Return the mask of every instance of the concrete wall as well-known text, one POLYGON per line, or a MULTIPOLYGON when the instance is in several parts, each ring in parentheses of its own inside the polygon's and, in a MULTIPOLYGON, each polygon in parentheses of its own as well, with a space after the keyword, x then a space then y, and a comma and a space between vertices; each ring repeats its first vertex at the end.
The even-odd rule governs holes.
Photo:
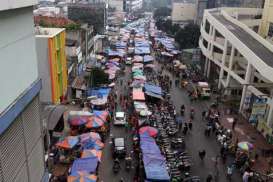
POLYGON ((172 21, 177 22, 182 21, 180 22, 187 21, 191 21, 195 19, 196 15, 196 5, 193 3, 187 3, 173 2, 172 5, 172 11, 171 18, 172 16, 172 21))
POLYGON ((37 4, 37 0, 1 0, 0 3, 0 11, 4 10, 8 10, 13 9, 25 7, 32 6, 36 4, 37 4))
MULTIPOLYGON (((0 81, 1 85, 0 94, 0 113, 2 113, 10 104, 16 100, 18 96, 32 84, 38 78, 37 63, 37 59, 35 47, 34 26, 33 20, 32 7, 18 9, 5 11, 0 11, 1 22, 0 23, 0 66, 0 81)), ((0 6, 2 9, 3 2, 7 1, 1 1, 0 6)))
POLYGON ((40 79, 41 77, 42 81, 42 88, 40 92, 40 101, 48 103, 49 101, 51 104, 52 100, 51 81, 50 70, 49 63, 48 44, 48 40, 44 38, 38 37, 36 37, 36 49, 38 57, 38 74, 40 79))
POLYGON ((268 33, 269 25, 271 23, 273 23, 273 0, 266 0, 265 2, 263 14, 262 18, 262 22, 260 27, 259 32, 261 36, 266 37, 268 33))

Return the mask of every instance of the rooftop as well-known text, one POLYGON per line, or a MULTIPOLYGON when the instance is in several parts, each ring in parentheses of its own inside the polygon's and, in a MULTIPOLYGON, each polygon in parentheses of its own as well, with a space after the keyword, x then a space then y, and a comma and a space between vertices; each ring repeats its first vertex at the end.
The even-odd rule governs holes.
POLYGON ((50 28, 36 27, 35 31, 36 37, 46 37, 48 38, 53 37, 65 30, 64 28, 50 28))

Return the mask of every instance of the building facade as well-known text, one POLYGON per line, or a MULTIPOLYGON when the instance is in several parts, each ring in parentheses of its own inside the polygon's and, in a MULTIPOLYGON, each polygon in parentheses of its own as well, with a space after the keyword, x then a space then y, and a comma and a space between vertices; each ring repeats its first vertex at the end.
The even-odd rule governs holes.
POLYGON ((259 30, 259 34, 265 38, 272 39, 273 35, 273 0, 266 0, 265 2, 261 25, 259 30))
POLYGON ((45 28, 37 27, 36 32, 36 47, 38 58, 38 63, 39 77, 42 79, 43 87, 41 91, 40 98, 42 102, 49 103, 58 104, 62 102, 65 98, 67 93, 67 66, 65 50, 65 29, 61 28, 45 28))
POLYGON ((186 24, 190 22, 193 22, 195 18, 196 14, 196 5, 195 3, 185 2, 180 2, 174 1, 172 4, 172 8, 171 19, 173 24, 186 24))
POLYGON ((41 87, 41 82, 38 77, 37 62, 37 58, 35 50, 35 39, 33 17, 33 7, 37 1, 33 0, 24 1, 18 0, 12 1, 2 0, 0 3, 0 15, 1 19, 0 34, 0 54, 1 58, 0 67, 0 81, 1 85, 0 98, 0 154, 0 181, 5 182, 37 182, 42 181, 45 171, 44 153, 42 133, 43 130, 41 120, 39 94, 41 87))
POLYGON ((235 108, 242 114, 261 131, 266 138, 272 138, 273 118, 273 93, 272 89, 273 79, 273 66, 272 62, 273 58, 273 45, 271 44, 256 33, 261 22, 262 10, 249 8, 220 8, 216 9, 205 10, 204 17, 201 26, 201 36, 199 41, 199 45, 205 58, 205 62, 204 75, 212 80, 216 80, 216 86, 222 90, 224 97, 239 98, 238 106, 235 108))

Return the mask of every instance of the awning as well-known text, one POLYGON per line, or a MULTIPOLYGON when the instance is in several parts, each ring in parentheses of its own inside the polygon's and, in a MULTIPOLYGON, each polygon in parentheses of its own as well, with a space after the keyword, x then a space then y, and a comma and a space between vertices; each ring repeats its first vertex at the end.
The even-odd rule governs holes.
POLYGON ((145 92, 146 95, 160 99, 163 99, 161 95, 156 94, 152 92, 145 92))
POLYGON ((47 126, 48 130, 54 130, 58 122, 63 115, 66 109, 65 110, 65 106, 61 105, 45 105, 42 113, 43 119, 44 120, 47 122, 47 126))

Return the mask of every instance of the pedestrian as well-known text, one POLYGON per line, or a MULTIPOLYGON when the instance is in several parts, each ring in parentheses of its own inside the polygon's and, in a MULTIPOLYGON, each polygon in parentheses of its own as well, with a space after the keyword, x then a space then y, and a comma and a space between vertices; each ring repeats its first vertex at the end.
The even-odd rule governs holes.
POLYGON ((188 124, 190 130, 192 130, 192 121, 193 120, 189 119, 188 124))
POLYGON ((237 118, 234 118, 233 122, 232 123, 232 130, 234 130, 237 124, 237 118))
POLYGON ((181 131, 182 127, 182 122, 179 122, 178 127, 179 125, 179 131, 181 131))
POLYGON ((212 182, 213 178, 211 174, 209 174, 206 179, 206 182, 212 182))
POLYGON ((169 81, 170 87, 171 89, 172 86, 172 80, 169 81))
POLYGON ((202 111, 202 120, 204 120, 206 116, 206 111, 204 111, 206 110, 202 111))
POLYGON ((121 78, 120 80, 120 86, 124 85, 123 84, 123 80, 121 78))
POLYGON ((186 122, 184 125, 183 132, 183 134, 186 135, 188 130, 188 126, 186 122))
POLYGON ((233 172, 233 166, 231 165, 230 164, 227 168, 227 177, 228 181, 231 181, 231 179, 233 172))
POLYGON ((201 151, 199 151, 199 156, 202 161, 204 160, 202 159, 204 159, 206 155, 206 151, 204 149, 201 151))

